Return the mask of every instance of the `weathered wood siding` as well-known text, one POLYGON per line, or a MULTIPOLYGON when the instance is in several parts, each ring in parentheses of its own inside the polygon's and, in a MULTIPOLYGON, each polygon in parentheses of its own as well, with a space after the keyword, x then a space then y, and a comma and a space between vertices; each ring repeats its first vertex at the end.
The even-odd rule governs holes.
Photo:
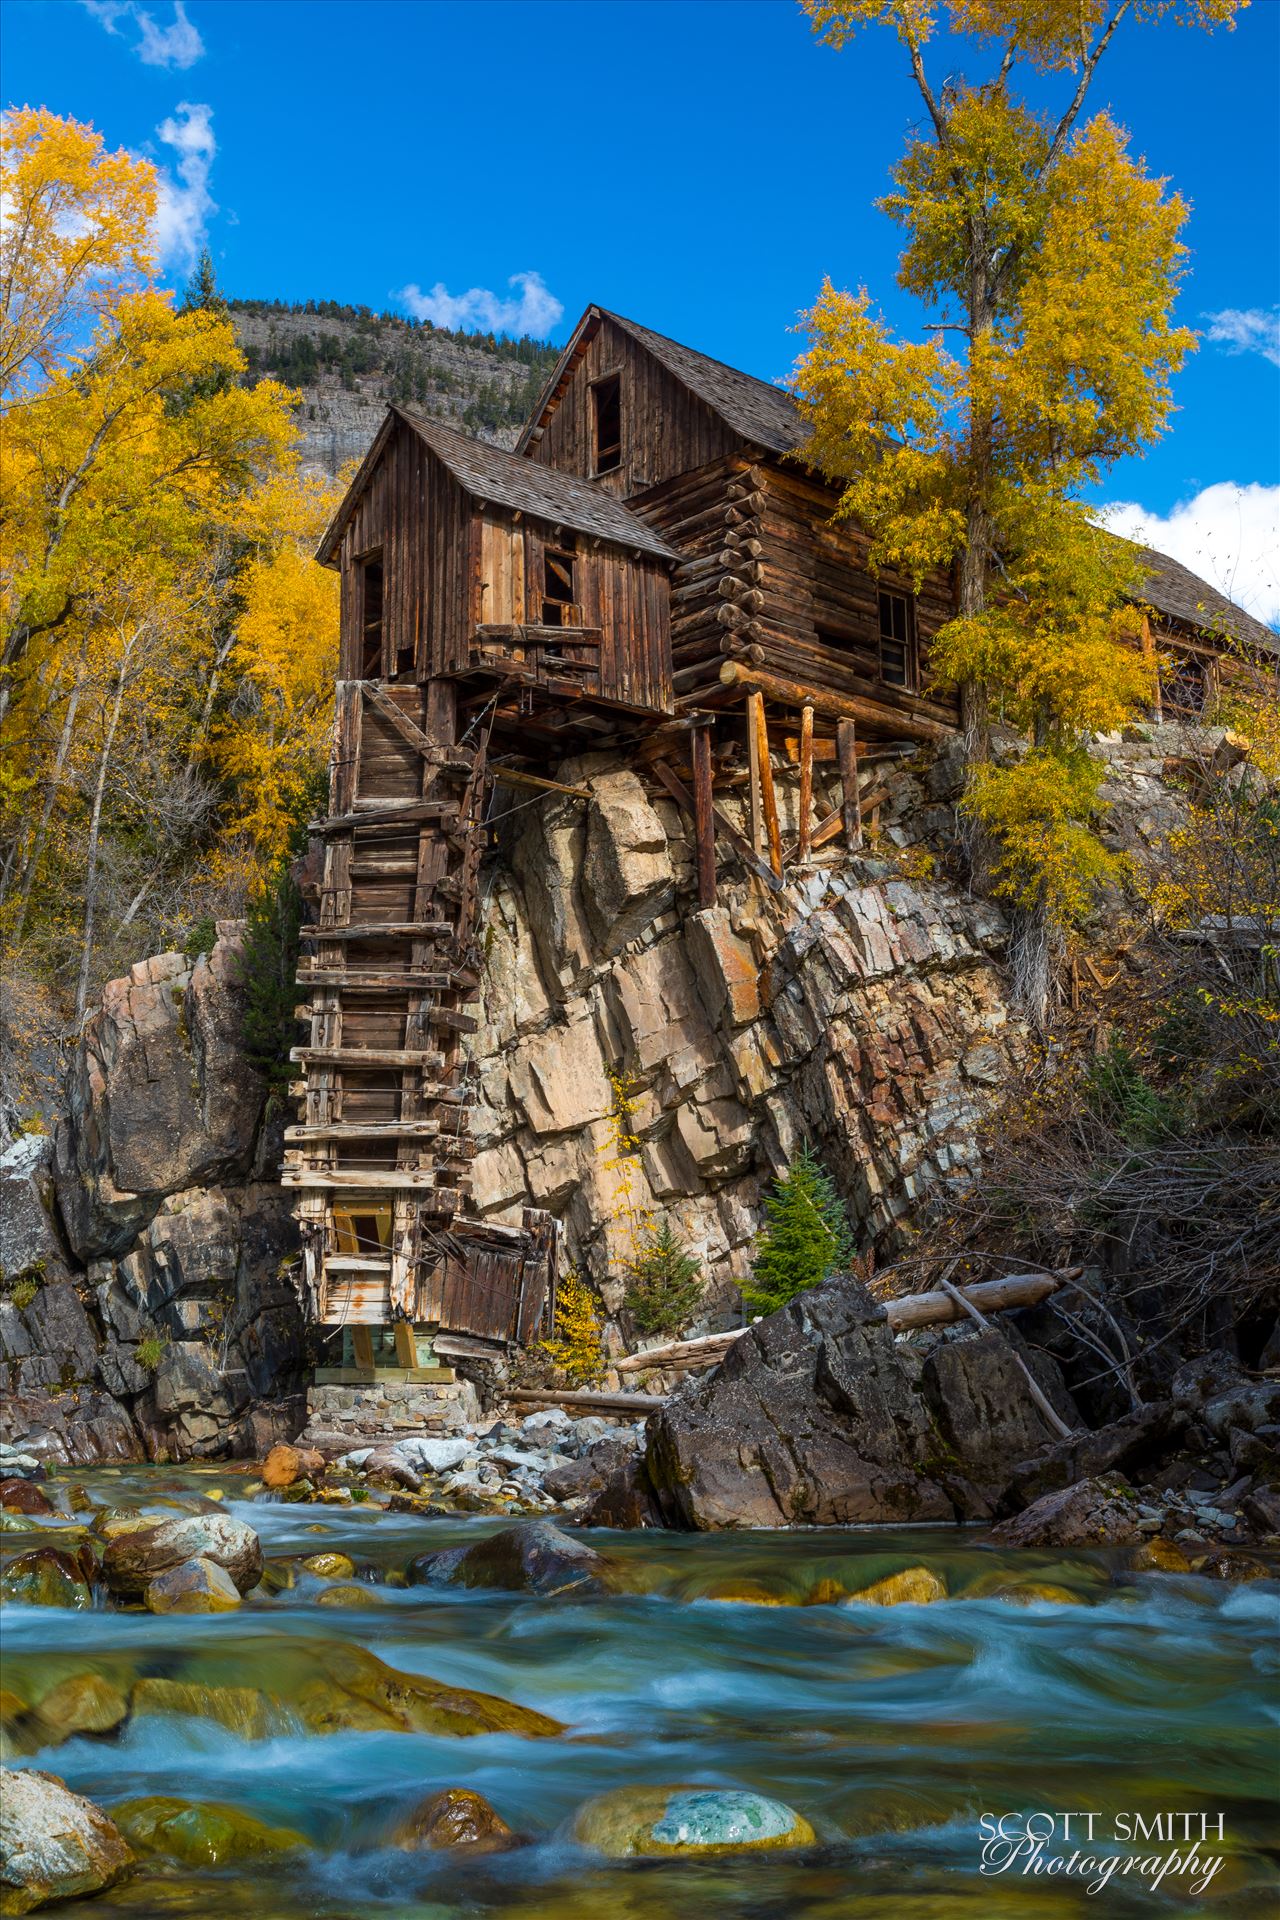
POLYGON ((540 437, 528 450, 530 457, 561 470, 595 478, 600 486, 624 499, 675 476, 687 473, 736 450, 742 442, 722 420, 616 324, 602 317, 585 339, 540 437), (621 465, 597 477, 593 471, 592 383, 616 373, 621 381, 621 465))
POLYGON ((423 681, 452 663, 461 644, 469 582, 467 532, 472 510, 460 487, 407 425, 398 421, 349 516, 340 550, 341 580, 342 678, 360 678, 360 560, 380 550, 383 568, 383 679, 394 677, 398 662, 411 649, 414 677, 423 681))

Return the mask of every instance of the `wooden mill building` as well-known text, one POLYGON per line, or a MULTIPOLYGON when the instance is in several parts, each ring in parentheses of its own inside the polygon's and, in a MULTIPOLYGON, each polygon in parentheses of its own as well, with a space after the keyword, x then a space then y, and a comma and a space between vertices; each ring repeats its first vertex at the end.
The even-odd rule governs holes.
MULTIPOLYGON (((561 761, 594 746, 637 754, 693 822, 699 905, 715 902, 718 849, 730 848, 771 889, 826 841, 861 842, 858 760, 864 743, 938 743, 959 725, 956 698, 930 686, 929 641, 953 611, 953 581, 938 573, 921 585, 868 567, 865 535, 832 517, 840 489, 796 460, 806 425, 787 393, 596 306, 580 320, 512 454, 392 407, 321 545, 320 559, 341 572, 341 671, 321 888, 301 973, 311 1034, 297 1052, 304 1110, 289 1134, 284 1180, 297 1194, 309 1294, 320 1322, 354 1328, 357 1363, 372 1365, 371 1327, 392 1328, 401 1365, 417 1364, 416 1327, 499 1342, 528 1341, 541 1325, 555 1266, 555 1223, 540 1213, 503 1228, 469 1216, 474 1086, 467 1053, 483 962, 478 940, 478 879, 494 785, 553 791, 561 761), (773 786, 779 751, 799 763, 799 834, 784 851, 773 786), (811 818, 814 760, 838 763, 845 803, 825 821, 811 818), (728 757, 748 762, 746 830, 727 815, 716 791, 728 757)), ((1224 636, 1274 654, 1275 636, 1172 563, 1147 554, 1154 629, 1176 662, 1168 697, 1184 709, 1207 697, 1224 636)))

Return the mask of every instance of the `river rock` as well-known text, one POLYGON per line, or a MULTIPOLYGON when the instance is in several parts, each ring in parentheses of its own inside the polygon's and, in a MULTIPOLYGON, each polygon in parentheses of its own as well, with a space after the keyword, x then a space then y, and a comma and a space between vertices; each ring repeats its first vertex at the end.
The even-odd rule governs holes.
POLYGON ((27 1479, 14 1477, 0 1482, 0 1508, 6 1511, 36 1516, 48 1516, 55 1512, 53 1505, 37 1485, 27 1479))
POLYGON ((6 1443, 0 1442, 0 1474, 6 1479, 15 1478, 38 1480, 45 1476, 46 1469, 42 1460, 34 1454, 25 1452, 6 1443))
POLYGON ((483 1795, 468 1789, 450 1788, 431 1794, 402 1818, 390 1832, 387 1844, 411 1852, 451 1849, 502 1850, 516 1843, 516 1835, 483 1795))
MULTIPOLYGON (((420 1472, 443 1473, 458 1467, 474 1450, 473 1443, 465 1438, 434 1438, 423 1436, 414 1436, 396 1443, 395 1452, 420 1472)), ((369 1449, 357 1464, 363 1464, 373 1450, 369 1449)))
POLYGON ((355 1574, 355 1562, 349 1555, 336 1551, 324 1551, 307 1556, 301 1563, 304 1570, 319 1578, 330 1579, 348 1579, 355 1574))
POLYGON ((1082 1548, 1134 1544, 1142 1539, 1138 1524, 1137 1497, 1126 1479, 1118 1474, 1098 1477, 1041 1497, 1023 1512, 992 1530, 992 1543, 1012 1547, 1082 1548))
POLYGON ((218 1613, 233 1610, 241 1605, 241 1594, 230 1574, 218 1563, 208 1558, 198 1557, 159 1574, 147 1584, 143 1598, 147 1610, 157 1614, 180 1613, 218 1613))
POLYGON ((56 1744, 79 1733, 102 1734, 116 1729, 128 1716, 128 1700, 123 1691, 104 1676, 91 1670, 66 1677, 42 1695, 31 1712, 29 1725, 42 1744, 56 1744))
POLYGON ((581 1597, 606 1591, 607 1561, 592 1549, 546 1521, 530 1521, 502 1530, 471 1547, 455 1547, 420 1556, 411 1563, 407 1573, 411 1584, 496 1589, 537 1594, 544 1597, 573 1593, 581 1597))
POLYGON ((74 1553, 58 1548, 40 1547, 19 1555, 8 1564, 0 1578, 0 1593, 6 1601, 27 1605, 87 1609, 93 1606, 92 1586, 96 1573, 96 1562, 86 1545, 74 1553))
POLYGON ((947 1598, 947 1586, 930 1570, 922 1565, 898 1571, 848 1595, 850 1602, 886 1607, 902 1604, 929 1604, 947 1598))
POLYGON ((133 1716, 168 1715, 180 1719, 208 1719, 245 1739, 263 1739, 276 1728, 269 1703, 263 1691, 252 1687, 232 1685, 207 1685, 200 1682, 148 1676, 137 1681, 131 1690, 130 1705, 133 1716))
POLYGON ((5 1768, 0 1787, 0 1910, 18 1916, 52 1902, 94 1893, 113 1884, 132 1863, 133 1854, 113 1822, 90 1801, 70 1791, 58 1776, 34 1770, 5 1768))
POLYGON ((675 1854, 710 1855, 802 1847, 814 1843, 815 1833, 807 1820, 780 1801, 743 1789, 710 1789, 694 1786, 641 1786, 620 1788, 587 1802, 572 1819, 571 1836, 577 1843, 613 1858, 675 1854))
POLYGON ((109 1538, 103 1557, 103 1576, 112 1594, 127 1599, 140 1598, 156 1577, 199 1557, 213 1561, 228 1573, 241 1594, 253 1588, 262 1576, 263 1558, 260 1543, 252 1529, 227 1514, 214 1511, 167 1519, 109 1538))
POLYGON ((192 1802, 169 1796, 151 1796, 124 1802, 114 1809, 115 1820, 127 1841, 139 1854, 164 1856, 194 1868, 216 1868, 242 1861, 268 1858, 306 1848, 305 1836, 291 1829, 271 1827, 238 1808, 218 1803, 192 1802))

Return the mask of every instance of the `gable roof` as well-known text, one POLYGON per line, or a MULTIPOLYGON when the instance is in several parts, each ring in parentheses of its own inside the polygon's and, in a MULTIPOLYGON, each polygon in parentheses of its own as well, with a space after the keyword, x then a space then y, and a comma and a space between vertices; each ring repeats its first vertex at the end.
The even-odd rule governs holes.
POLYGON ((657 532, 612 495, 588 480, 545 466, 457 432, 399 406, 393 405, 317 550, 322 563, 331 562, 347 518, 394 426, 401 421, 426 445, 467 494, 480 503, 498 505, 623 547, 671 560, 679 557, 657 532))
POLYGON ((584 314, 550 377, 517 444, 517 453, 526 452, 551 402, 562 389, 578 352, 597 330, 600 321, 605 318, 624 331, 747 443, 778 454, 794 451, 808 438, 808 429, 792 396, 782 389, 673 340, 608 309, 592 305, 584 314))
POLYGON ((1140 545, 1137 552, 1145 572, 1144 597, 1155 611, 1216 636, 1230 636, 1243 645, 1273 654, 1280 654, 1280 636, 1176 560, 1140 545))

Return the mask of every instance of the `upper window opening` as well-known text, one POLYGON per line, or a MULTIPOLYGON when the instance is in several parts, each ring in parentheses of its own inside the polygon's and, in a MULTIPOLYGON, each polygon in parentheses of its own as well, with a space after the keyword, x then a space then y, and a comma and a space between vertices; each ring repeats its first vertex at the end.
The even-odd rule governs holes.
POLYGON ((542 624, 552 626, 567 626, 580 624, 576 617, 577 605, 575 556, 569 551, 547 549, 544 553, 544 576, 542 624))
POLYGON ((912 637, 911 605, 907 596, 882 589, 879 593, 879 655, 881 680, 888 685, 909 689, 913 686, 912 637))
POLYGON ((381 679, 383 671, 383 633, 384 579, 381 553, 359 562, 359 626, 361 677, 365 679, 381 679))
POLYGON ((591 388, 593 436, 593 470, 597 475, 614 470, 621 465, 621 376, 616 374, 597 382, 591 388))
POLYGON ((1204 662, 1190 655, 1176 655, 1163 663, 1160 669, 1160 686, 1163 705, 1184 715, 1201 716, 1205 710, 1208 692, 1208 681, 1204 662))

